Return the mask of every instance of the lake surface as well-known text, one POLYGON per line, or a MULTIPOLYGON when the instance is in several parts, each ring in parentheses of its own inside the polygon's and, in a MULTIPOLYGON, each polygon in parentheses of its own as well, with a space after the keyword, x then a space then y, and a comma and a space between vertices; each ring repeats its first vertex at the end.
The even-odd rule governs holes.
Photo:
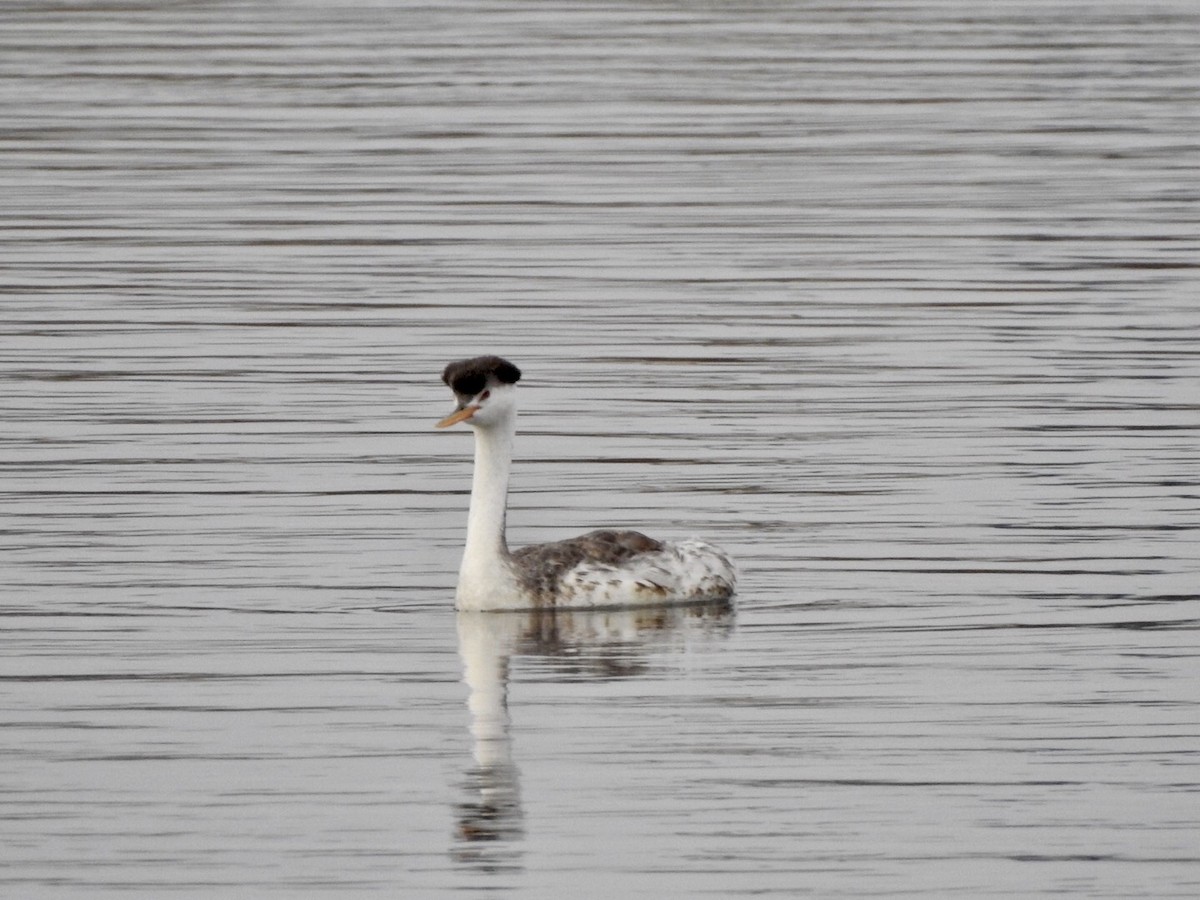
POLYGON ((0 894, 16 897, 412 896, 615 897, 1193 897, 1200 893, 1200 17, 1196 3, 720 3, 215 3, 4 3, 0 21, 0 894), (509 533, 516 545, 618 524, 666 537, 699 533, 731 551, 742 570, 737 607, 563 616, 455 615, 452 605, 470 478, 470 436, 431 430, 452 402, 438 375, 449 359, 501 352, 525 370, 509 533))

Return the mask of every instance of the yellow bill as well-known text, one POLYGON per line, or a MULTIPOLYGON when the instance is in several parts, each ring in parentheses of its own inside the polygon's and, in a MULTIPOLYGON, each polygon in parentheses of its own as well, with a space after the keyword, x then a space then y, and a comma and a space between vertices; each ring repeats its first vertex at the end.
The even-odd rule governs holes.
POLYGON ((436 423, 435 428, 446 428, 471 418, 478 410, 479 406, 468 406, 456 411, 440 421, 436 423))

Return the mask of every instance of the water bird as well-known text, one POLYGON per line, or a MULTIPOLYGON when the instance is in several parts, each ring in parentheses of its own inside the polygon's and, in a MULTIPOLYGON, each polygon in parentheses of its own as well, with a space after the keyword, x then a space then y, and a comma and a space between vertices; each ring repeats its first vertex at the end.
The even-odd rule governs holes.
POLYGON ((457 409, 435 425, 442 429, 464 422, 475 431, 475 458, 466 539, 456 594, 456 606, 463 610, 496 610, 623 607, 722 601, 733 597, 737 574, 727 554, 705 541, 693 538, 674 542, 658 541, 636 531, 598 530, 567 540, 531 545, 510 553, 505 536, 507 496, 517 415, 516 386, 522 374, 514 364, 498 356, 491 355, 450 362, 441 375, 456 397, 457 409))

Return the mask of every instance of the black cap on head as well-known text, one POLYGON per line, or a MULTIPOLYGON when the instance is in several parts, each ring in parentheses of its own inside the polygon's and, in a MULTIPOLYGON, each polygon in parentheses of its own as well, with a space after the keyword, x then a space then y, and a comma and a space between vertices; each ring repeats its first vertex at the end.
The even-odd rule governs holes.
POLYGON ((489 378, 493 377, 501 383, 510 384, 516 383, 521 378, 521 372, 516 366, 500 357, 489 355, 449 363, 443 371, 442 379, 457 395, 474 396, 483 390, 489 378))

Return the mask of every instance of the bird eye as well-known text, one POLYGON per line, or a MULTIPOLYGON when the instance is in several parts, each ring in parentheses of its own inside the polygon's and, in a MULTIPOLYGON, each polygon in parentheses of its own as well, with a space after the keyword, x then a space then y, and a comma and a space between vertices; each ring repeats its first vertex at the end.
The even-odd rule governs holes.
POLYGON ((486 400, 490 395, 490 390, 484 390, 479 397, 480 400, 486 400))

